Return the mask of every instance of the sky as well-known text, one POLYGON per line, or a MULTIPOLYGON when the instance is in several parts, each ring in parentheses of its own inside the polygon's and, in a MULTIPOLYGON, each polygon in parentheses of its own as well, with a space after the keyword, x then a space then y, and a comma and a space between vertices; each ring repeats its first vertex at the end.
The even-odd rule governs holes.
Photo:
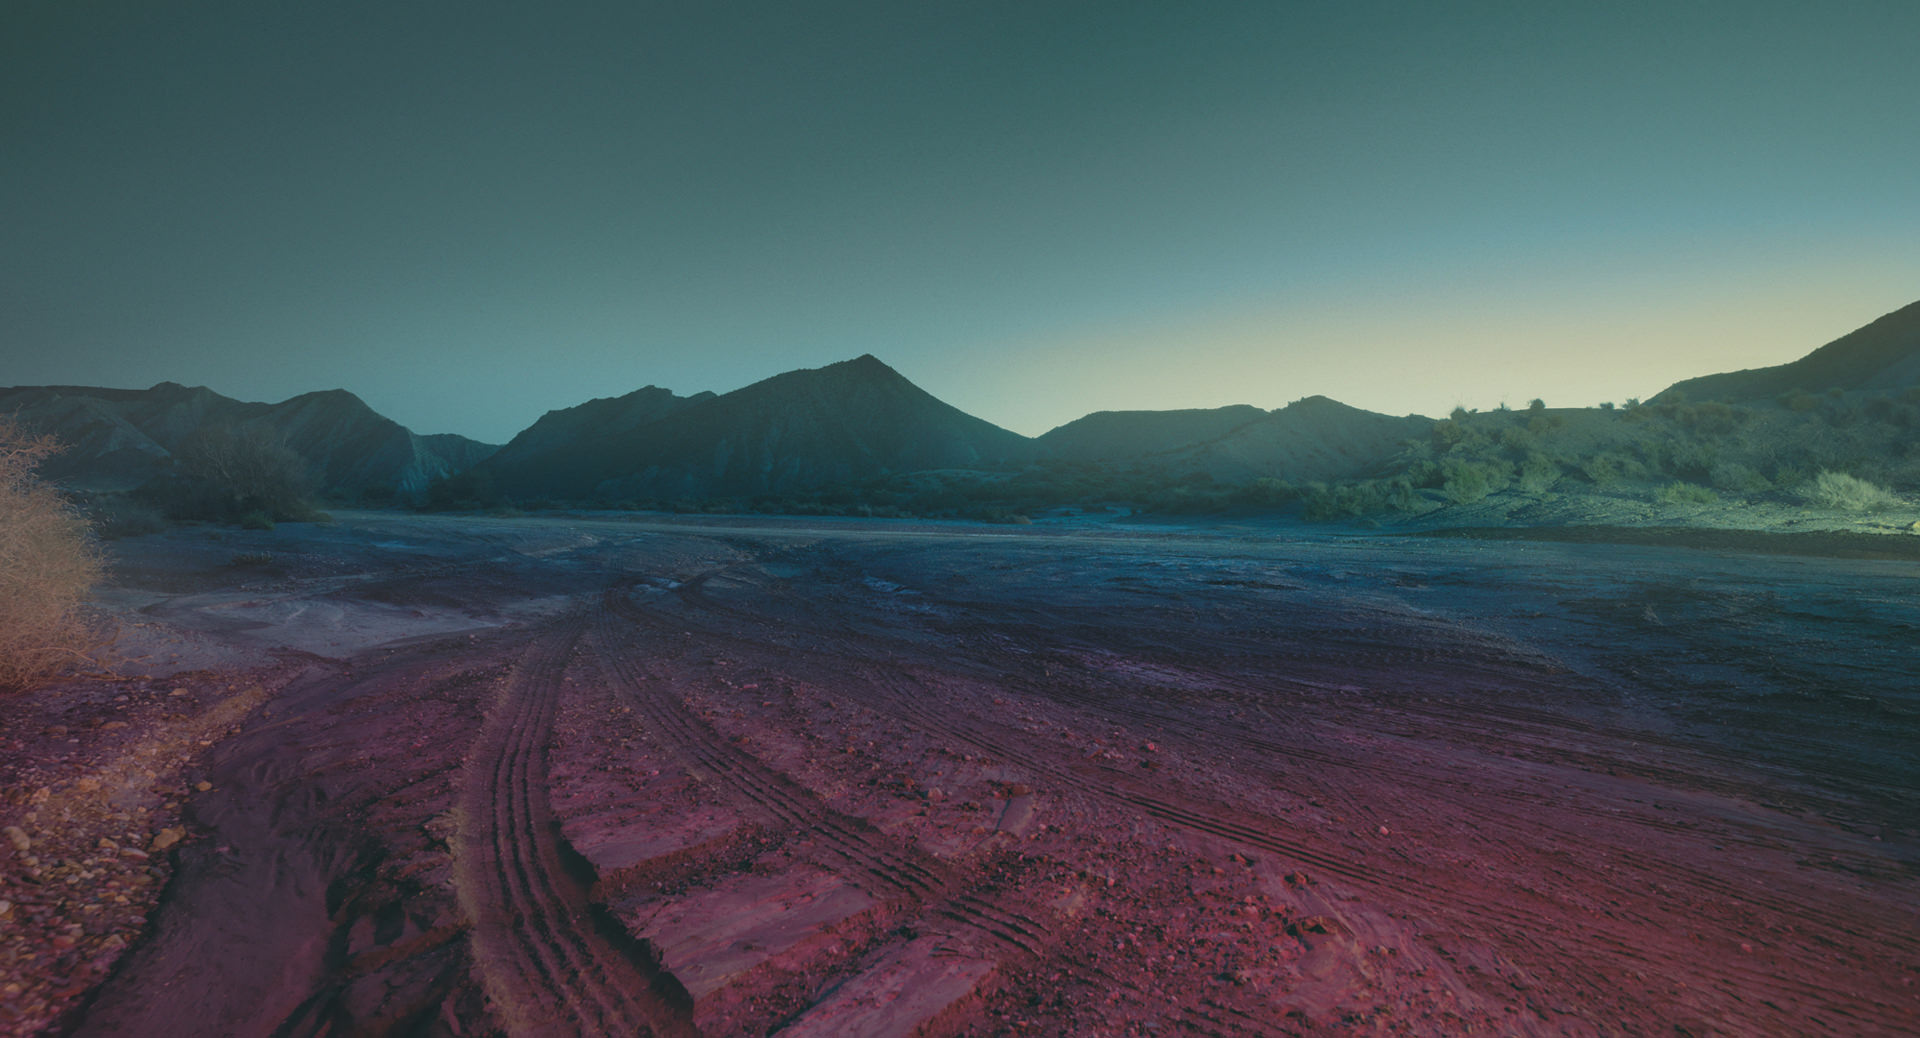
POLYGON ((1282 404, 1315 393, 1391 414, 1645 398, 1681 377, 1786 362, 1920 296, 1920 4, 1696 1, 1641 3, 598 3, 9 0, 0 7, 0 385, 190 383, 252 401, 343 387, 410 428, 503 442, 546 411, 645 386, 725 392, 779 372, 873 353, 943 401, 1029 436, 1096 410, 1282 404))

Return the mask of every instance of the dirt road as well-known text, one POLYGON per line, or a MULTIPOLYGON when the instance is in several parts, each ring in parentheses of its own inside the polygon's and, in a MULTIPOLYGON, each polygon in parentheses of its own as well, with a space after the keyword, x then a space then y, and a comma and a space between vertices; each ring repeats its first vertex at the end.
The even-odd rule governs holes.
MULTIPOLYGON (((260 681, 268 695, 191 765, 209 787, 186 797, 169 880, 145 933, 101 986, 49 1011, 56 1028, 82 1034, 1458 1034, 1905 1034, 1920 1031, 1920 569, 1913 562, 1798 558, 1598 544, 1475 543, 1252 529, 1080 525, 1022 528, 781 520, 441 519, 371 514, 207 545, 186 532, 122 546, 117 607, 149 624, 150 668, 175 655, 185 680, 260 681)), ((42 772, 72 784, 110 737, 90 734, 42 772)), ((35 988, 58 957, 13 966, 35 988)))

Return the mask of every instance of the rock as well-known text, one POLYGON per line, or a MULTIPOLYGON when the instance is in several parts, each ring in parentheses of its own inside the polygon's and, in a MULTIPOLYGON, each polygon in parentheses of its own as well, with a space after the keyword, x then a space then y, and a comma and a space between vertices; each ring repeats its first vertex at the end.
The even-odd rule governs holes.
POLYGON ((1305 887, 1311 882, 1306 872, 1296 871, 1288 874, 1285 878, 1285 882, 1294 887, 1305 887))
POLYGON ((213 789, 212 783, 203 780, 196 783, 194 789, 200 792, 207 792, 213 789))
POLYGON ((183 697, 190 694, 188 689, 184 688, 175 688, 168 694, 172 697, 183 697))
POLYGON ((163 851, 175 845, 186 835, 184 829, 179 827, 165 827, 157 833, 150 845, 150 851, 163 851))
POLYGON ((27 833, 17 826, 7 826, 4 830, 4 835, 17 852, 24 855, 31 850, 32 842, 27 833))

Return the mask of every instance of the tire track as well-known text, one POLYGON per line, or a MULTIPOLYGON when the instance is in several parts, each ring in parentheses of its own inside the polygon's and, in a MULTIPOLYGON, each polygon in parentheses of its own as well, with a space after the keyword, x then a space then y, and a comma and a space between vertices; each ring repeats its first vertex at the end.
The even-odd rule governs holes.
MULTIPOLYGON (((1313 846, 1278 834, 1269 819, 1149 785, 1109 767, 1061 760, 1008 727, 935 707, 940 698, 896 665, 859 667, 863 680, 845 681, 848 660, 877 658, 864 636, 844 624, 826 627, 810 623, 807 649, 782 639, 781 652, 836 668, 841 689, 867 706, 910 726, 973 746, 1075 792, 1119 805, 1164 823, 1274 853, 1398 900, 1411 893, 1464 934, 1492 940, 1505 957, 1520 952, 1533 962, 1564 960, 1568 943, 1586 946, 1588 953, 1659 976, 1677 976, 1733 995, 1720 1010, 1758 1032, 1777 1028, 1786 1011, 1765 1002, 1749 1006, 1738 992, 1772 991, 1855 1027, 1897 1031, 1906 1015, 1892 1004, 1851 1001, 1822 982, 1846 972, 1833 966, 1811 973, 1783 970, 1724 956, 1671 957, 1634 938, 1645 928, 1671 926, 1675 920, 1633 912, 1582 933, 1550 939, 1537 933, 1537 922, 1567 907, 1549 889, 1509 891, 1508 898, 1466 897, 1462 888, 1405 869, 1412 861, 1381 870, 1331 848, 1313 846), (1543 907, 1538 914, 1525 906, 1537 900, 1543 907)), ((1185 728, 1189 737, 1223 739, 1270 753, 1292 754, 1294 749, 1235 729, 1218 729, 1176 720, 1168 709, 1049 684, 1016 680, 1015 684, 1042 701, 1062 702, 1100 714, 1185 728)), ((1679 881, 1703 897, 1738 900, 1796 923, 1820 924, 1803 903, 1671 861, 1658 878, 1679 881)), ((1428 647, 1408 652, 1282 651, 1280 663, 1306 657, 1344 663, 1416 659, 1455 671, 1514 681, 1510 665, 1535 663, 1513 653, 1489 666, 1452 649, 1428 647)), ((770 618, 714 601, 695 580, 680 589, 679 600, 691 609, 760 631, 770 618)), ((1578 720, 1528 710, 1519 720, 1538 737, 1559 727, 1568 741, 1603 730, 1578 720)), ((702 638, 732 643, 751 653, 771 648, 694 616, 677 614, 675 621, 700 629, 702 638)), ((1603 1004, 1620 994, 1585 978, 1561 974, 1556 983, 1584 990, 1588 1000, 1603 1004)), ((1585 872, 1573 885, 1628 894, 1625 877, 1585 872)), ((1875 934, 1849 933, 1891 949, 1907 949, 1912 938, 1874 926, 1875 934)), ((1452 715, 1430 705, 1412 712, 1443 723, 1457 736, 1474 734, 1452 715)), ((1680 784, 1717 790, 1721 785, 1695 774, 1673 771, 1680 784)), ((1481 814, 1514 824, 1528 821, 1523 813, 1483 810, 1481 814)), ((1359 762, 1310 753, 1341 769, 1363 768, 1359 762)), ((998 659, 1009 673, 1020 673, 1032 660, 998 659)), ((1684 831, 1654 818, 1646 828, 1668 832, 1684 831)), ((1390 722, 1383 728, 1409 736, 1422 733, 1390 722)), ((1509 802, 1527 802, 1517 791, 1498 797, 1509 802)), ((1497 706, 1487 712, 1501 719, 1510 712, 1497 706)), ((1579 814, 1604 818, 1580 805, 1579 814)))
POLYGON ((1055 939, 1052 928, 1042 920, 1008 911, 972 893, 966 874, 924 853, 903 847, 862 820, 834 811, 808 790, 720 736, 671 691, 666 680, 646 675, 625 647, 616 621, 652 628, 669 637, 679 636, 660 627, 617 592, 608 592, 596 618, 598 657, 618 686, 631 695, 663 741, 732 792, 743 804, 763 812, 773 821, 796 832, 820 838, 830 853, 852 872, 847 877, 870 894, 921 908, 923 915, 940 917, 970 930, 998 949, 1001 957, 1040 957, 1055 939))
POLYGON ((569 863, 572 851, 560 841, 546 797, 546 753, 562 677, 583 624, 577 615, 555 627, 527 650, 508 680, 476 744, 464 777, 455 874, 461 902, 471 922, 474 956, 486 990, 514 1034, 564 1033, 586 1035, 694 1035, 686 1000, 676 981, 653 965, 650 950, 632 945, 597 920, 588 899, 589 886, 569 863))

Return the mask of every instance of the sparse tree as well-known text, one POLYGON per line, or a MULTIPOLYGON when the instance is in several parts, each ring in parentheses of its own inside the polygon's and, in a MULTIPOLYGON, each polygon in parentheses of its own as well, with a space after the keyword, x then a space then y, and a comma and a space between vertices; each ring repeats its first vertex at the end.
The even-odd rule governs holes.
POLYGON ((162 494, 170 510, 184 517, 235 521, 255 515, 269 520, 305 520, 315 513, 310 498, 312 483, 306 462, 273 433, 259 428, 211 427, 196 432, 175 452, 176 472, 162 494))
POLYGON ((80 612, 87 592, 99 577, 101 564, 85 522, 55 489, 38 478, 34 469, 59 447, 51 437, 33 436, 8 419, 0 418, 0 688, 24 688, 67 666, 86 662, 97 641, 80 612))

